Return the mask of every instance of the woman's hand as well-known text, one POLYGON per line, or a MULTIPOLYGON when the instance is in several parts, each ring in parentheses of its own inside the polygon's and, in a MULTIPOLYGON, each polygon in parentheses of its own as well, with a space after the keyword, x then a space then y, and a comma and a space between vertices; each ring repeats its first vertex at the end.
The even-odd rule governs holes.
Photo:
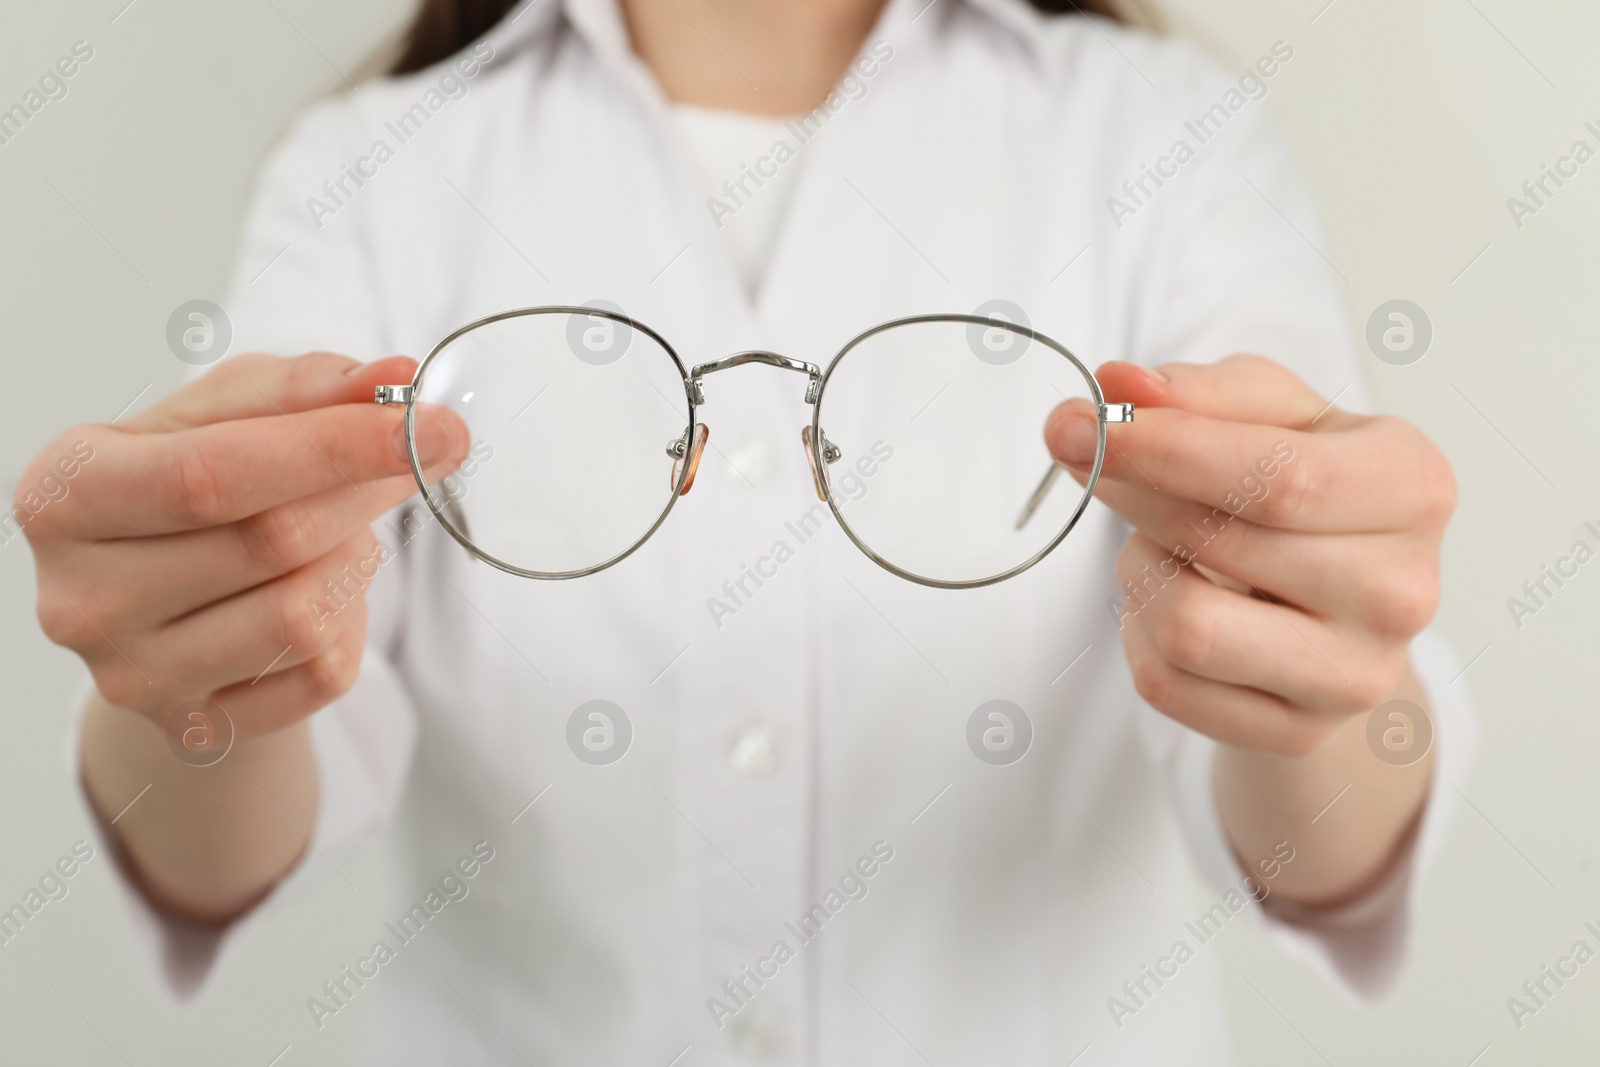
MULTIPOLYGON (((1352 789, 1349 808, 1375 804, 1364 840, 1330 845, 1295 871, 1312 896, 1335 896, 1374 874, 1415 815, 1428 779, 1427 760, 1399 774, 1364 750, 1364 715, 1397 694, 1421 698, 1407 667, 1408 643, 1432 619, 1438 603, 1441 541, 1457 495, 1446 458, 1419 430, 1398 418, 1354 415, 1331 406, 1284 367, 1257 356, 1238 355, 1212 365, 1167 364, 1155 372, 1123 362, 1107 363, 1097 374, 1109 400, 1136 403, 1136 422, 1112 427, 1097 496, 1135 526, 1115 565, 1125 598, 1120 631, 1137 690, 1157 710, 1229 746, 1219 753, 1216 787, 1223 819, 1240 854, 1251 858, 1273 833, 1290 834, 1282 820, 1265 819, 1261 808, 1274 803, 1300 825, 1297 845, 1308 839, 1301 807, 1313 814, 1347 783, 1369 782, 1363 796, 1352 789)), ((1083 482, 1094 451, 1094 427, 1082 405, 1064 404, 1053 413, 1045 432, 1050 451, 1083 482)))
MULTIPOLYGON (((227 710, 243 740, 296 722, 341 694, 354 681, 366 625, 362 611, 345 609, 322 620, 307 606, 327 599, 321 584, 371 558, 377 543, 367 524, 416 491, 404 458, 399 409, 372 404, 374 384, 409 380, 415 363, 399 358, 363 366, 341 356, 319 353, 291 359, 251 355, 229 360, 148 411, 115 426, 76 426, 44 448, 21 477, 18 500, 49 474, 59 457, 92 450, 59 499, 43 506, 23 527, 37 557, 39 618, 47 637, 82 656, 106 700, 165 725, 165 716, 184 701, 209 696, 227 710)), ((454 416, 434 411, 418 422, 421 447, 439 472, 451 470, 467 452, 467 430, 454 416)))
MULTIPOLYGON (((167 908, 198 918, 223 919, 261 892, 298 854, 316 806, 315 777, 306 740, 289 729, 349 689, 360 667, 366 624, 363 582, 348 581, 351 572, 370 578, 381 559, 369 523, 416 491, 404 451, 400 409, 372 404, 374 385, 409 381, 416 363, 399 357, 363 366, 345 357, 318 353, 295 358, 249 355, 231 359, 146 412, 116 425, 76 426, 46 446, 21 476, 15 507, 36 556, 39 619, 46 635, 86 661, 103 702, 92 705, 84 729, 84 775, 91 799, 108 820, 148 783, 150 796, 117 826, 148 891, 167 908), (168 751, 161 734, 175 709, 200 697, 223 707, 235 728, 234 748, 216 767, 191 768, 168 751), (341 589, 342 606, 329 613, 324 582, 341 589), (278 814, 256 795, 275 788, 278 814)), ((469 448, 467 427, 450 412, 430 409, 417 417, 419 448, 433 478, 456 468, 469 448)))

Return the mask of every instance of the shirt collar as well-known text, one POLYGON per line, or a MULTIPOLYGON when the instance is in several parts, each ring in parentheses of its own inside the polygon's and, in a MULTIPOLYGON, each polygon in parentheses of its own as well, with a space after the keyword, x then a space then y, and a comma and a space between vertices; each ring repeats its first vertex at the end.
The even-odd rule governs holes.
MULTIPOLYGON (((1036 60, 1043 60, 1046 56, 1047 20, 1056 16, 1047 16, 1026 0, 956 0, 965 3, 989 16, 1009 31, 1030 50, 1036 60)), ((1090 17, 1079 14, 1079 18, 1090 17)))
MULTIPOLYGON (((558 31, 564 17, 605 59, 631 67, 637 67, 618 0, 528 0, 515 9, 484 37, 497 57, 513 53, 558 31)), ((936 20, 923 17, 934 13, 935 5, 965 5, 988 16, 1024 43, 1039 58, 1043 56, 1046 17, 1025 0, 889 0, 871 37, 886 37, 893 43, 931 27, 936 20)))

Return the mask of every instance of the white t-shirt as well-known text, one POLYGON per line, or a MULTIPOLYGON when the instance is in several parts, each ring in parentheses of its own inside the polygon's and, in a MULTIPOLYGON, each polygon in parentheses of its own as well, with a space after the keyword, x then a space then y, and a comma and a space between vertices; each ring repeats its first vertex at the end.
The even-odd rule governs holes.
POLYGON ((799 127, 795 119, 777 119, 675 103, 671 107, 672 125, 695 177, 726 254, 735 264, 747 293, 754 297, 776 246, 807 154, 802 151, 774 151, 775 146, 793 149, 799 127))
MULTIPOLYGON (((1016 580, 960 594, 908 584, 875 567, 829 523, 728 619, 707 605, 815 502, 797 431, 809 416, 795 375, 754 368, 718 376, 705 415, 725 453, 766 450, 762 477, 708 480, 622 565, 577 582, 522 581, 474 562, 434 524, 424 524, 370 587, 369 644, 355 688, 311 720, 322 788, 314 850, 248 923, 273 926, 256 951, 295 951, 300 932, 276 903, 393 827, 400 857, 386 915, 424 912, 425 933, 403 941, 383 922, 318 945, 366 978, 283 992, 307 1005, 297 1047, 359 1000, 371 1010, 371 1064, 885 1064, 917 1061, 1059 1067, 1093 1046, 1084 1064, 1194 1067, 1232 1062, 1217 957, 1187 926, 1241 883, 1209 790, 1214 742, 1157 713, 1136 696, 1108 602, 1126 524, 1095 503, 1059 550, 1016 580), (1035 731, 1027 757, 1003 768, 976 759, 965 733, 975 707, 1000 697, 1026 709, 1035 731), (597 698, 625 708, 634 732, 626 757, 605 767, 583 762, 565 741, 574 709, 597 698), (459 901, 432 892, 478 841, 493 852, 459 901), (1131 1002, 1125 984, 1169 966, 1176 941, 1193 950, 1174 975, 1131 1002), (820 906, 825 929, 804 939, 790 928, 820 906)), ((1365 404, 1338 286, 1320 255, 1313 205, 1260 101, 1177 42, 1081 17, 1046 19, 1017 0, 891 0, 840 90, 807 119, 794 168, 718 231, 695 168, 714 178, 758 142, 689 134, 689 166, 661 91, 633 53, 613 0, 541 0, 445 67, 367 85, 312 109, 267 165, 246 224, 230 311, 237 349, 421 355, 463 322, 512 307, 609 299, 665 335, 691 363, 758 347, 824 364, 850 336, 886 318, 1008 300, 1086 360, 1211 361, 1236 351, 1265 352, 1347 407, 1365 404), (1178 161, 1172 148, 1202 112, 1220 127, 1178 161)), ((1265 922, 1275 938, 1357 996, 1390 989, 1404 953, 1418 882, 1409 861, 1372 900, 1313 930, 1244 907, 1230 921, 1265 922)), ((1428 634, 1412 650, 1436 713, 1439 765, 1415 854, 1436 850, 1473 744, 1473 725, 1449 650, 1428 634)), ((168 936, 174 970, 191 986, 211 961, 168 936)))

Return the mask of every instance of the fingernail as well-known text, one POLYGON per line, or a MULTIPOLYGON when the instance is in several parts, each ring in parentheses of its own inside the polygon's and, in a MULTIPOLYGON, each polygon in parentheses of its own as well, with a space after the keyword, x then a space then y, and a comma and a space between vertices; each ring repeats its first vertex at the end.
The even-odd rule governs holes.
MULTIPOLYGON (((425 467, 447 456, 451 443, 451 434, 442 416, 424 409, 418 409, 415 415, 414 432, 418 456, 425 467)), ((407 446, 404 421, 396 426, 391 440, 394 452, 399 459, 409 463, 410 455, 407 446)))
POLYGON ((344 376, 349 377, 354 377, 361 373, 366 367, 365 363, 358 361, 344 371, 344 376))
POLYGON ((415 424, 415 435, 418 454, 424 467, 444 459, 448 455, 451 445, 451 435, 449 426, 443 413, 420 408, 416 413, 415 424))
POLYGON ((1070 408, 1062 411, 1057 417, 1051 438, 1052 451, 1057 460, 1069 466, 1089 467, 1093 464, 1098 444, 1098 426, 1081 411, 1070 408))
POLYGON ((1132 368, 1153 381, 1160 383, 1170 382, 1168 376, 1156 368, 1127 361, 1118 360, 1112 362, 1132 368))
POLYGON ((405 434, 404 421, 396 425, 391 437, 392 448, 397 458, 404 462, 409 462, 409 456, 405 434))

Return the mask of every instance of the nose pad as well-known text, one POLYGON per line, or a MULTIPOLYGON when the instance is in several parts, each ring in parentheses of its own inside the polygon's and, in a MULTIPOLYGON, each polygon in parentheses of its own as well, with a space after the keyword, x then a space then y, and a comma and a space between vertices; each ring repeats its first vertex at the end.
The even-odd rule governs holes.
MULTIPOLYGON (((807 425, 801 428, 801 438, 808 464, 813 477, 813 482, 819 500, 827 502, 827 477, 825 469, 818 469, 812 444, 813 438, 811 426, 807 425)), ((826 464, 832 464, 840 458, 841 451, 828 440, 824 431, 822 435, 822 456, 826 464)))
POLYGON ((687 495, 694 482, 704 449, 709 436, 709 427, 702 422, 695 425, 693 440, 686 445, 684 438, 675 439, 667 447, 666 452, 675 459, 672 469, 670 486, 676 487, 687 463, 687 475, 684 479, 679 495, 687 495))

